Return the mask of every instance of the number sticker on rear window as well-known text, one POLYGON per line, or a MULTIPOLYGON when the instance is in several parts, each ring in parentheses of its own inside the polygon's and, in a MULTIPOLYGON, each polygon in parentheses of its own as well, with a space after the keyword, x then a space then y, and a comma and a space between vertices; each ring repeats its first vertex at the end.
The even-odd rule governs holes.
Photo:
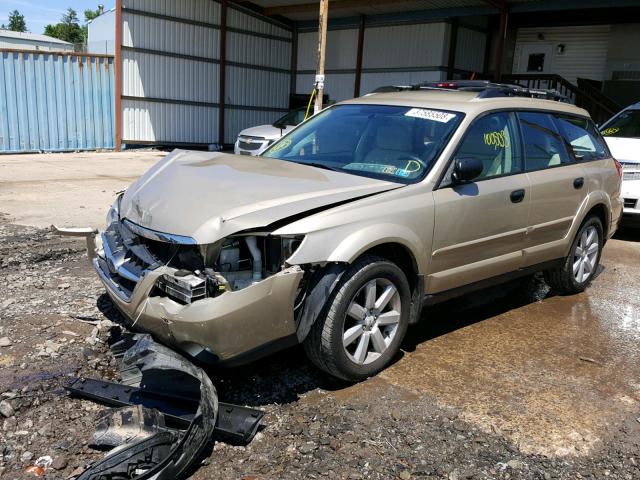
POLYGON ((457 116, 454 114, 436 110, 415 108, 413 108, 404 114, 407 116, 440 122, 445 124, 457 116))
POLYGON ((509 148, 510 146, 507 138, 504 131, 495 131, 493 132, 488 132, 483 135, 485 145, 494 147, 494 149, 503 148, 509 148))

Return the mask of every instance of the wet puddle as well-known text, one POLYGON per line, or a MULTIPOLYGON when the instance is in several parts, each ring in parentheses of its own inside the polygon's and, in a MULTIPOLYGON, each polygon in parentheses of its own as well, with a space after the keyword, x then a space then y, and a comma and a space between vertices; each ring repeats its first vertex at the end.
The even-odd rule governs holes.
POLYGON ((380 375, 382 379, 410 392, 431 397, 440 405, 457 409, 463 418, 485 431, 500 432, 526 452, 554 456, 588 454, 631 414, 637 415, 640 407, 640 298, 637 293, 640 277, 635 266, 640 264, 640 243, 612 240, 605 249, 602 272, 586 292, 575 296, 550 296, 543 283, 534 281, 525 293, 528 299, 520 299, 522 292, 500 289, 428 309, 423 323, 410 330, 407 351, 403 358, 380 375))

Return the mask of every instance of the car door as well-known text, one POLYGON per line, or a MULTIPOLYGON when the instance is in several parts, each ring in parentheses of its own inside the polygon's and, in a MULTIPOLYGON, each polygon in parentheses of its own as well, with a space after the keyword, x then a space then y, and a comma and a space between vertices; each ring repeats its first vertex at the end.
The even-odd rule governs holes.
POLYGON ((517 115, 522 134, 525 157, 525 168, 531 185, 529 225, 524 261, 525 267, 557 259, 566 255, 567 236, 575 217, 588 193, 588 184, 584 170, 568 147, 568 143, 561 134, 553 114, 542 112, 519 112, 517 115))
POLYGON ((526 240, 527 219, 529 211, 529 180, 524 172, 519 134, 515 114, 507 112, 493 112, 476 119, 469 128, 452 159, 471 157, 481 160, 484 166, 482 174, 472 182, 458 185, 451 182, 452 162, 440 185, 433 193, 435 209, 435 221, 432 252, 431 273, 427 280, 428 293, 435 293, 459 287, 518 269, 522 263, 522 253, 526 240))

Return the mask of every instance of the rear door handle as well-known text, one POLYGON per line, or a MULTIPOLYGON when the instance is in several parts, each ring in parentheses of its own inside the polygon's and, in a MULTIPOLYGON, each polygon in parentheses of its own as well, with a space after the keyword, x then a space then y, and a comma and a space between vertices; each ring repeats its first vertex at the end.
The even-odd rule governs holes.
POLYGON ((584 185, 584 179, 583 177, 579 177, 575 179, 574 180, 573 185, 575 189, 581 189, 584 185))
POLYGON ((510 198, 512 203, 521 203, 525 196, 525 191, 524 189, 520 189, 512 192, 511 191, 510 198))

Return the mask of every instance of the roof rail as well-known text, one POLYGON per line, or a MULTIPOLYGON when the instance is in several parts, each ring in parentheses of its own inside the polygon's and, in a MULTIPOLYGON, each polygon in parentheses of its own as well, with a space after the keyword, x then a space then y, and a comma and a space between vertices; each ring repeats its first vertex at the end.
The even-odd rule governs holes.
POLYGON ((484 80, 460 80, 456 81, 428 82, 417 85, 417 89, 438 89, 464 91, 472 91, 479 92, 479 98, 512 97, 525 97, 552 100, 567 103, 571 103, 570 99, 556 90, 548 89, 538 89, 525 87, 518 85, 492 82, 484 80))
POLYGON ((496 83, 484 80, 451 80, 453 81, 430 82, 426 82, 410 86, 387 86, 374 90, 375 93, 414 90, 434 90, 479 92, 478 98, 517 97, 525 97, 552 100, 567 103, 572 103, 570 99, 556 90, 548 89, 535 89, 513 84, 496 83))

